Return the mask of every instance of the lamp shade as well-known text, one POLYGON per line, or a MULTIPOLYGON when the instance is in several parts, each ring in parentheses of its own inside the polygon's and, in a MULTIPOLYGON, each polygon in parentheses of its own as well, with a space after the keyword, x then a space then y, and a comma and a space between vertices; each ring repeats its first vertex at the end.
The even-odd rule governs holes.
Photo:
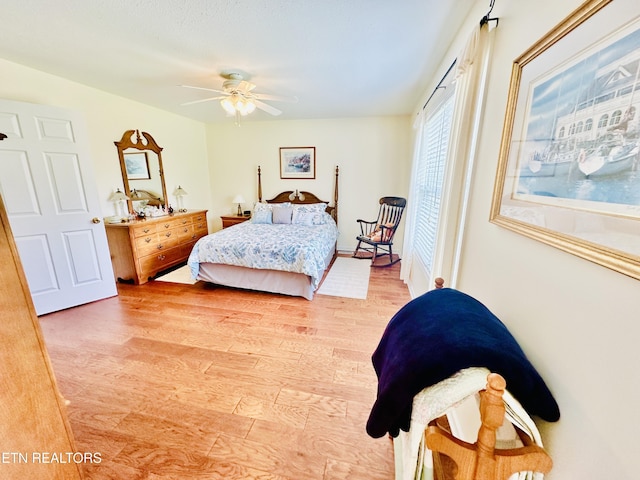
POLYGON ((232 203, 237 204, 241 204, 245 203, 245 201, 242 195, 238 194, 233 198, 232 203))
POLYGON ((130 198, 118 188, 117 189, 117 190, 111 194, 110 198, 109 196, 109 201, 117 202, 120 201, 127 200, 130 198))
POLYGON ((173 195, 177 197, 184 196, 188 194, 188 192, 186 192, 180 185, 174 190, 173 195))

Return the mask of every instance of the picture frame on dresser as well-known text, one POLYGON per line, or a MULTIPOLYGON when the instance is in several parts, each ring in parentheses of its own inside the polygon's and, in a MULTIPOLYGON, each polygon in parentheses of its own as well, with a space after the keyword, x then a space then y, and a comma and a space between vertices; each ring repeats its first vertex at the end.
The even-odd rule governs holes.
POLYGON ((640 138, 640 5, 609 0, 588 0, 514 61, 490 216, 490 222, 634 278, 640 279, 640 138))

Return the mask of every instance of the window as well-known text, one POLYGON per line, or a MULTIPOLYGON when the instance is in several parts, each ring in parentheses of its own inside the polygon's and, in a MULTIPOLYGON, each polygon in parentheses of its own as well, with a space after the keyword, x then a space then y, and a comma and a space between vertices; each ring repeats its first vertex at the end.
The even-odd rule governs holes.
POLYGON ((608 114, 605 114, 601 116, 598 123, 598 128, 601 128, 606 127, 608 122, 609 118, 608 114))
POLYGON ((441 205, 442 192, 446 167, 447 154, 455 101, 455 87, 451 82, 451 73, 443 82, 444 88, 437 91, 440 95, 438 99, 432 99, 433 105, 428 103, 425 110, 426 119, 422 127, 419 155, 415 182, 417 207, 413 243, 414 250, 427 272, 431 277, 433 267, 441 205))
POLYGON ((609 124, 613 126, 614 125, 616 125, 621 122, 620 121, 622 116, 622 114, 621 110, 617 110, 612 114, 611 119, 609 124))

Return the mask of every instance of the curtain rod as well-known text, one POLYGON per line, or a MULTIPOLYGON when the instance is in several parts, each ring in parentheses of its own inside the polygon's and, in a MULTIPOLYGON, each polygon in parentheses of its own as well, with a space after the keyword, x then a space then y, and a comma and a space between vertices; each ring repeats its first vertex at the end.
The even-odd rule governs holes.
POLYGON ((495 21, 496 22, 496 26, 498 26, 499 21, 499 17, 491 18, 490 15, 494 7, 495 1, 496 0, 491 0, 489 8, 489 11, 484 15, 480 21, 480 25, 481 27, 491 21, 495 21))
POLYGON ((441 88, 445 88, 446 90, 446 87, 442 85, 443 82, 450 72, 451 72, 457 61, 457 59, 455 59, 446 72, 440 80, 438 84, 434 89, 430 96, 428 98, 424 105, 423 104, 422 110, 424 110, 435 94, 437 90, 441 88))
MULTIPOLYGON (((438 89, 442 88, 446 88, 442 84, 447 76, 451 71, 455 65, 458 59, 455 59, 432 92, 423 106, 422 108, 423 112, 424 110, 435 94, 438 89)), ((496 28, 499 22, 499 18, 497 17, 492 18, 490 16, 495 4, 495 0, 490 1, 489 11, 481 18, 480 23, 480 27, 492 21, 496 21, 496 28)))

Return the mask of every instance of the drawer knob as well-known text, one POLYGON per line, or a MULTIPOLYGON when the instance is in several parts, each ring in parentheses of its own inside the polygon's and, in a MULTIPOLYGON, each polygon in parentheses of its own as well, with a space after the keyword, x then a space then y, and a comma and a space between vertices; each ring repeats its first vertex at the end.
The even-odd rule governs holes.
POLYGON ((167 238, 171 236, 172 232, 166 232, 165 235, 167 238))
POLYGON ((163 245, 162 244, 158 244, 157 247, 157 249, 162 249, 163 247, 163 245))
POLYGON ((147 228, 143 229, 144 234, 145 233, 147 233, 151 230, 148 228, 147 228))
POLYGON ((147 243, 151 242, 152 239, 150 237, 146 237, 148 238, 145 238, 145 242, 147 243))
POLYGON ((164 255, 159 255, 157 258, 162 261, 166 258, 164 255))
POLYGON ((184 228, 183 232, 185 233, 188 232, 188 228, 184 228))

